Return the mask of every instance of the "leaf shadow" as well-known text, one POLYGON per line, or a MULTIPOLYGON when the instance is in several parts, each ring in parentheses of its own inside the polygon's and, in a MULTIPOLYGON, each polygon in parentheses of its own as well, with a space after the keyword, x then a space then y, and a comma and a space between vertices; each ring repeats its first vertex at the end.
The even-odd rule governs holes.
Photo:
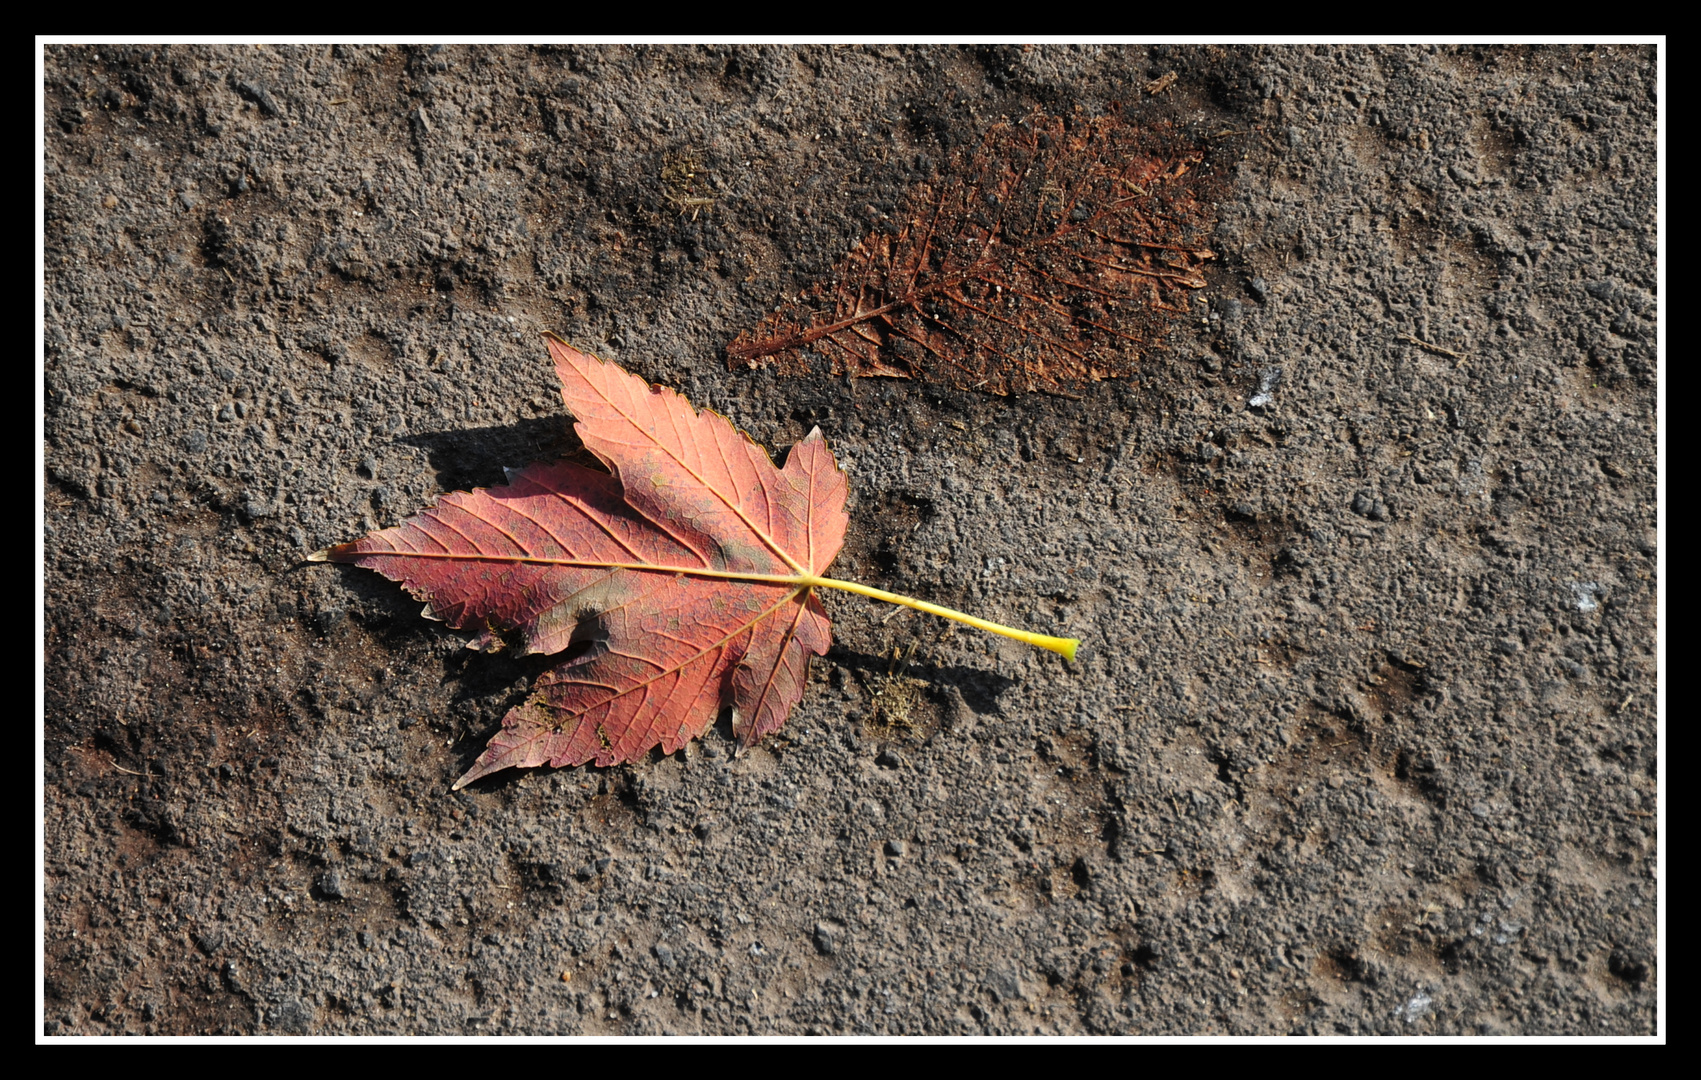
MULTIPOLYGON (((532 685, 544 672, 563 662, 563 654, 541 655, 537 654, 521 655, 516 650, 507 648, 494 652, 464 647, 446 653, 442 663, 445 682, 453 685, 451 701, 461 704, 494 697, 512 698, 510 705, 517 704, 530 694, 532 685)), ((442 632, 464 642, 471 639, 467 632, 443 627, 442 632)))
MULTIPOLYGON (((1017 682, 1013 678, 986 669, 957 664, 947 665, 911 661, 897 665, 897 672, 922 681, 939 690, 955 687, 969 709, 978 715, 1001 714, 1000 697, 1017 682)), ((836 645, 825 654, 827 660, 867 677, 884 676, 894 671, 893 657, 872 654, 836 645)))
POLYGON ((461 491, 506 484, 506 469, 518 469, 536 462, 583 456, 586 464, 595 464, 571 429, 570 419, 557 415, 519 421, 512 424, 409 434, 395 441, 424 450, 442 491, 461 491))

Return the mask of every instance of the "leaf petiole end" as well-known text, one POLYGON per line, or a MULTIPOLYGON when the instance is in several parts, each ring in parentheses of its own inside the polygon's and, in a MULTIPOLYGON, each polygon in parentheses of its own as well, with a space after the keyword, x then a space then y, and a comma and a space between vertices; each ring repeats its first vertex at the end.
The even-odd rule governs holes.
POLYGON ((1035 635, 1031 643, 1039 647, 1058 653, 1071 662, 1075 660, 1077 650, 1080 644, 1080 639, 1050 637, 1042 635, 1035 635))

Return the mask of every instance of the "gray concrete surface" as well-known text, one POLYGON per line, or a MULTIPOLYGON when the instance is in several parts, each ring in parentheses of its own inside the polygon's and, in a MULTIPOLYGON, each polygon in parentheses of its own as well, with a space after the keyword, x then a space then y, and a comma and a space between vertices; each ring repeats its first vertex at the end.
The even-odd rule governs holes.
POLYGON ((1647 47, 419 48, 49 46, 46 63, 46 1033, 1117 1033, 1636 1034, 1656 1028, 1655 53, 1647 47), (1079 664, 850 597, 827 597, 838 641, 782 736, 737 759, 726 723, 681 754, 616 768, 507 773, 452 796, 448 788, 547 661, 475 654, 377 574, 301 559, 572 445, 539 334, 546 328, 713 407, 779 450, 819 423, 852 473, 852 534, 836 573, 1090 643, 1079 664), (981 397, 899 382, 786 380, 725 367, 723 347, 901 206, 907 188, 1000 117, 1100 112, 1114 103, 1194 132, 1221 187, 1211 289, 1136 379, 1084 387, 1082 397, 981 397))

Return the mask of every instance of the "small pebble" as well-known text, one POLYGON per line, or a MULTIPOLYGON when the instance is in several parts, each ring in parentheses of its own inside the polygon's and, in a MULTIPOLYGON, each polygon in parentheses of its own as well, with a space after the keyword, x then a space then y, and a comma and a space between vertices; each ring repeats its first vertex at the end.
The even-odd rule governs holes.
POLYGON ((345 884, 342 875, 337 870, 328 870, 319 877, 317 884, 318 891, 327 899, 334 900, 341 900, 346 898, 345 884))

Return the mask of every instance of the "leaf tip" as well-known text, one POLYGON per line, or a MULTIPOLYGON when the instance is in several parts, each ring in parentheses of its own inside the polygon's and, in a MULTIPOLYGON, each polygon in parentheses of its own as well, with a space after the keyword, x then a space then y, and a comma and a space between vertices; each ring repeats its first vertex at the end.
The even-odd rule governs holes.
POLYGON ((490 771, 485 769, 480 762, 454 782, 451 787, 452 792, 461 790, 490 771))
POLYGON ((468 771, 458 778, 451 786, 451 792, 459 791, 485 776, 498 772, 514 764, 513 760, 495 746, 495 739, 479 757, 468 771))

